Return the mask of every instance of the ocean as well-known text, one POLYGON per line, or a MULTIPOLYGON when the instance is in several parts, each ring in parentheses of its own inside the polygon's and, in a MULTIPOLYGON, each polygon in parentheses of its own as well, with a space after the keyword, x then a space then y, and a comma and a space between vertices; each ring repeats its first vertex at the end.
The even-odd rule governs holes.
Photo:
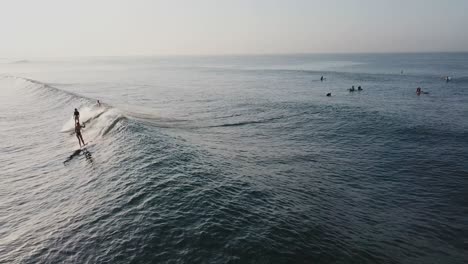
POLYGON ((0 59, 0 263, 409 263, 468 263, 468 53, 421 53, 417 54, 323 54, 214 56, 40 58, 28 60, 0 59), (81 150, 74 134, 73 110, 79 109, 86 148, 81 150), (349 92, 351 86, 362 86, 362 91, 349 92), (422 87, 423 94, 416 95, 416 87, 422 87))

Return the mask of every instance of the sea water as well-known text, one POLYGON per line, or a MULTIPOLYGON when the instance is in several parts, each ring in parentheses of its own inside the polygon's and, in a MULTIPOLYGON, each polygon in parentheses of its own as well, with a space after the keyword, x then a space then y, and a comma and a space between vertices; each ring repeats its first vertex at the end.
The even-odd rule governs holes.
POLYGON ((3 58, 0 63, 0 263, 466 263, 468 259, 468 54, 440 53, 436 54, 377 54, 137 57, 41 58, 28 60, 3 58), (73 110, 80 110, 80 121, 84 124, 83 137, 88 146, 81 150, 74 134, 73 110), (348 92, 352 86, 362 86, 362 91, 348 92), (416 95, 417 86, 427 93, 416 95), (445 76, 451 76, 453 81, 445 82, 445 76))

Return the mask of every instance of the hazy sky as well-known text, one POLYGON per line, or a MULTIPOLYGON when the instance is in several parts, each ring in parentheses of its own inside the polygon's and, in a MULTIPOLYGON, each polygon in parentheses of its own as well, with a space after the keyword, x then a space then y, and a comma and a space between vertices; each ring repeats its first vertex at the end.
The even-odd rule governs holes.
POLYGON ((0 0, 0 57, 58 56, 209 54, 293 53, 357 52, 468 51, 468 0, 462 0, 317 0, 125 0, 0 0))

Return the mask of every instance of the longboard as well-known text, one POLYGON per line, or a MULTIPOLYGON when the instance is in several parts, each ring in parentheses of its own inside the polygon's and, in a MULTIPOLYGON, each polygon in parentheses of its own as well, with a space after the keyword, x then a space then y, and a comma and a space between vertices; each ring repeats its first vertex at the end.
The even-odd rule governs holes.
POLYGON ((80 149, 82 150, 93 146, 96 145, 91 142, 93 141, 88 141, 90 142, 87 142, 83 145, 82 145, 80 149))

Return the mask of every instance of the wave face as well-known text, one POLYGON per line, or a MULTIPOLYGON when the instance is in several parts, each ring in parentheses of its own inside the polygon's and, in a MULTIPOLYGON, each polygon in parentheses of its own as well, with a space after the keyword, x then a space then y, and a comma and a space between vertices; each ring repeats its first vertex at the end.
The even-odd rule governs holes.
POLYGON ((468 231, 466 194, 468 190, 468 90, 466 84, 468 56, 463 54, 411 54, 407 55, 316 55, 186 58, 109 58, 90 61, 60 61, 30 72, 20 64, 1 69, 14 75, 16 70, 26 77, 0 76, 0 179, 0 263, 367 263, 432 263, 435 258, 442 263, 467 263, 464 236, 468 231), (73 130, 73 111, 79 109, 87 148, 80 150, 73 130), (364 91, 351 93, 347 88, 362 85, 364 91), (417 86, 430 93, 417 96, 415 92, 417 86), (440 76, 453 76, 448 84, 440 76), (97 98, 104 103, 97 107, 97 98))

